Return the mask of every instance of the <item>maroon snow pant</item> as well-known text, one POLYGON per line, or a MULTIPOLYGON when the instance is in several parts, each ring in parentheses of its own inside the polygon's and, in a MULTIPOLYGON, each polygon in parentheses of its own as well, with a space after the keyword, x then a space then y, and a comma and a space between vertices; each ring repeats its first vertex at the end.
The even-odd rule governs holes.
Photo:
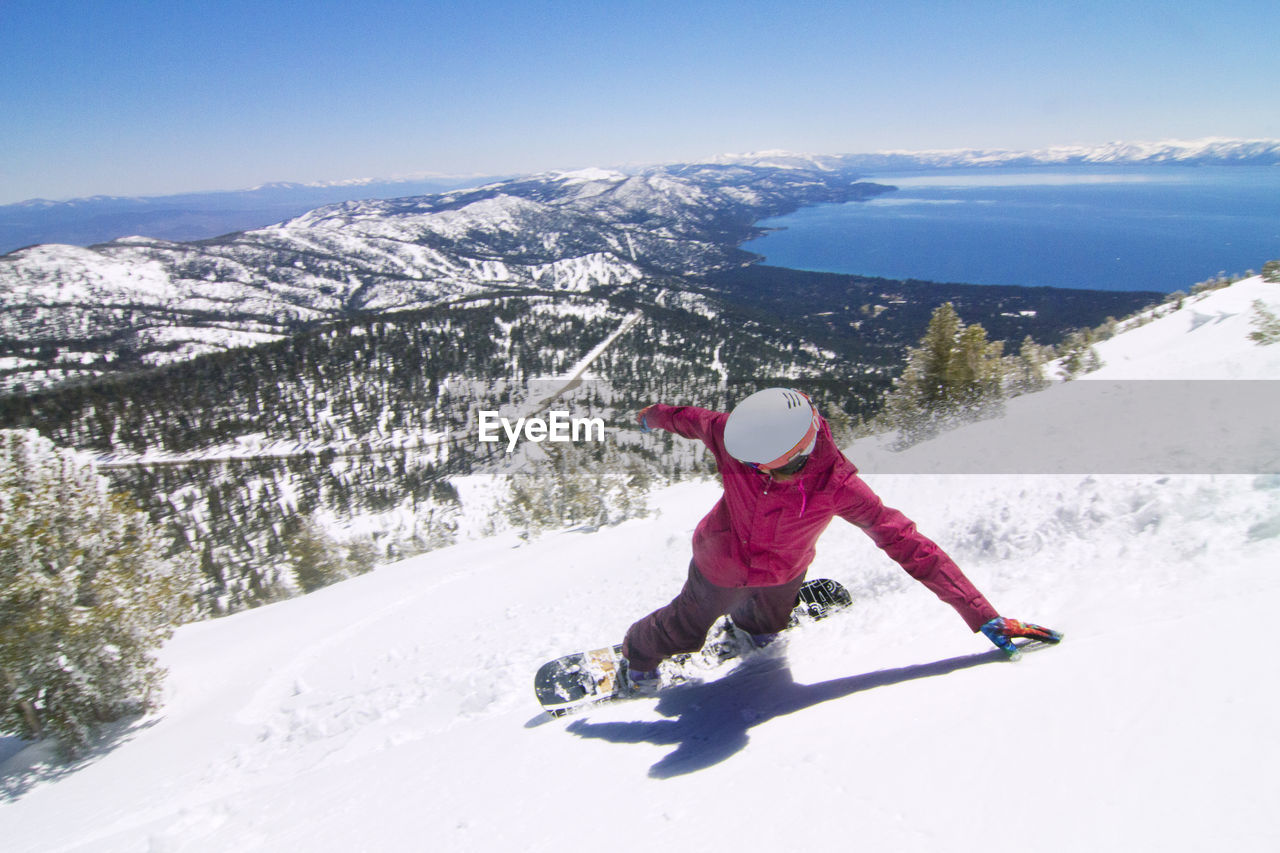
POLYGON ((711 584, 691 561, 687 580, 680 594, 668 604, 632 625, 624 639, 623 654, 632 670, 654 671, 662 659, 675 654, 694 652, 702 648, 708 631, 721 616, 729 615, 735 625, 752 634, 777 633, 787 626, 800 588, 804 581, 804 574, 785 584, 776 586, 727 588, 711 584))

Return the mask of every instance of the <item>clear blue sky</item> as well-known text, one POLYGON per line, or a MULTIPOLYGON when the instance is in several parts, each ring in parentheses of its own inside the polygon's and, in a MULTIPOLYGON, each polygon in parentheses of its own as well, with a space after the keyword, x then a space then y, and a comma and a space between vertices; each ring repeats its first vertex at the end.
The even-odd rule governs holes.
POLYGON ((401 176, 421 172, 487 174, 678 160, 770 148, 826 153, 861 152, 887 148, 1026 147, 1213 136, 1280 138, 1280 4, 1273 0, 942 2, 790 2, 786 0, 591 2, 385 0, 274 2, 0 0, 0 202, 104 194, 134 195, 246 187, 265 182, 401 176))

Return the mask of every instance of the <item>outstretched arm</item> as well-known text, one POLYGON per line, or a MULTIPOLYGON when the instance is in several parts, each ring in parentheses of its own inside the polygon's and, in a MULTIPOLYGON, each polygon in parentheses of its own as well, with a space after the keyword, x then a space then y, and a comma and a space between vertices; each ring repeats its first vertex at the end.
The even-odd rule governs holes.
POLYGON ((646 407, 637 414, 637 420, 644 431, 658 428, 673 432, 684 437, 708 442, 716 424, 727 418, 726 414, 691 406, 674 406, 658 403, 646 407))
POLYGON ((968 579, 950 557, 933 541, 919 532, 914 523, 898 510, 888 507, 855 475, 845 484, 844 505, 838 509, 841 516, 867 533, 880 548, 914 578, 923 584, 959 613, 971 630, 978 631, 985 623, 998 616, 998 612, 968 579))
POLYGON ((877 495, 855 475, 845 485, 845 504, 841 510, 842 517, 864 530, 879 546, 911 575, 956 609, 972 630, 980 631, 1012 659, 1020 654, 1013 638, 1024 638, 1047 643, 1059 643, 1063 634, 1041 626, 1001 616, 940 547, 917 530, 915 524, 899 511, 886 507, 877 495))

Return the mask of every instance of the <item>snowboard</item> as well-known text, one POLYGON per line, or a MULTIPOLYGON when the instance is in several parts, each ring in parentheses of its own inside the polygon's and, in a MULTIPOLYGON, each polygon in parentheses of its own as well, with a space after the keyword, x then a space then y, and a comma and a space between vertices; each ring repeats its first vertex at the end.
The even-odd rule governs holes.
MULTIPOLYGON (((545 663, 536 673, 534 681, 535 693, 544 710, 555 718, 601 702, 625 698, 625 660, 622 656, 622 645, 617 645, 567 655, 545 663)), ((814 579, 806 582, 799 591, 788 629, 804 621, 823 619, 852 603, 852 596, 840 583, 829 579, 814 579)), ((698 656, 716 664, 740 656, 744 650, 744 643, 734 635, 736 630, 726 617, 720 628, 721 638, 711 639, 698 655, 679 655, 669 659, 677 671, 698 656)))

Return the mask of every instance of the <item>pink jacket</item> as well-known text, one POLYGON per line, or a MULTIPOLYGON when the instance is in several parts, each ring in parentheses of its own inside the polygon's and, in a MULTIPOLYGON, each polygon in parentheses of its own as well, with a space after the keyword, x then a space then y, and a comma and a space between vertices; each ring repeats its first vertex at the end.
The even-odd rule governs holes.
POLYGON ((658 404, 646 411, 646 423, 689 438, 701 440, 714 454, 723 482, 724 494, 696 528, 693 539, 693 561, 710 583, 728 587, 772 586, 786 583, 806 571, 813 559, 817 539, 837 515, 865 531, 875 543, 911 575, 956 609, 973 631, 999 614, 940 547, 916 530, 915 524, 900 512, 887 507, 857 474, 857 469, 836 447, 825 419, 810 461, 796 478, 783 484, 731 457, 724 448, 723 434, 728 415, 694 407, 676 407, 658 404))

